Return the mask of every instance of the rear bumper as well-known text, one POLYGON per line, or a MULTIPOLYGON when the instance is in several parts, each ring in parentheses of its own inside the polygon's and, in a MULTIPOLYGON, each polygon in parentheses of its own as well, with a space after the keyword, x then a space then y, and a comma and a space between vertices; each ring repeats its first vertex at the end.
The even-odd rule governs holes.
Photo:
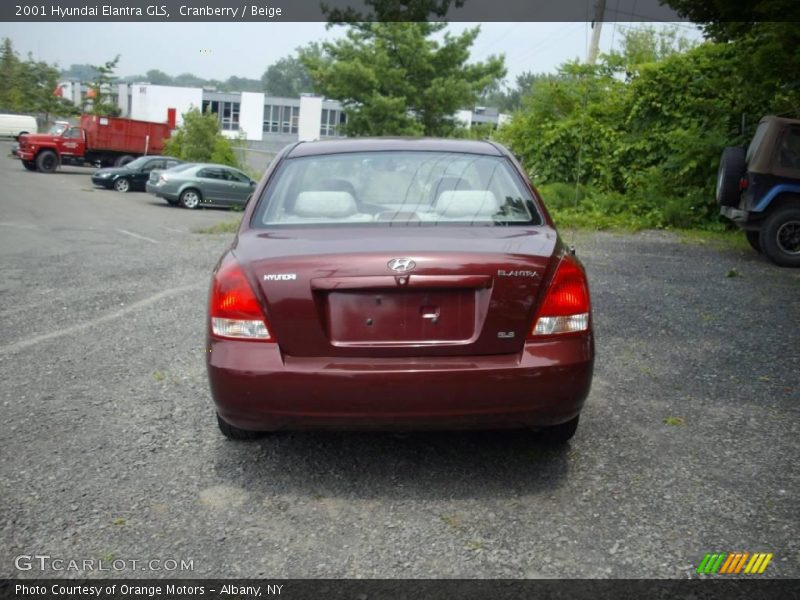
POLYGON ((731 220, 740 225, 745 223, 749 220, 750 212, 733 207, 723 206, 720 209, 720 214, 725 217, 731 220))
POLYGON ((276 344, 211 339, 208 346, 207 365, 212 396, 222 419, 237 427, 252 430, 311 430, 316 429, 361 430, 486 429, 548 426, 568 421, 579 413, 589 392, 593 370, 593 341, 591 333, 578 336, 527 344, 522 352, 515 355, 400 358, 300 358, 283 356, 276 344))
POLYGON ((146 192, 153 194, 157 197, 175 201, 177 201, 179 197, 177 194, 167 192, 162 188, 158 186, 153 184, 148 181, 145 185, 146 192))

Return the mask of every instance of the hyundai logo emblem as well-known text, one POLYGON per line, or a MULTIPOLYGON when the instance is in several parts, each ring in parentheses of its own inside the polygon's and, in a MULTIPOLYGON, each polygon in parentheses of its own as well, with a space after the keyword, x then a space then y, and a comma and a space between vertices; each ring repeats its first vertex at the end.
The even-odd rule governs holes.
POLYGON ((392 270, 396 272, 407 272, 411 271, 416 267, 416 263, 412 260, 408 258, 394 258, 387 263, 387 266, 392 270))

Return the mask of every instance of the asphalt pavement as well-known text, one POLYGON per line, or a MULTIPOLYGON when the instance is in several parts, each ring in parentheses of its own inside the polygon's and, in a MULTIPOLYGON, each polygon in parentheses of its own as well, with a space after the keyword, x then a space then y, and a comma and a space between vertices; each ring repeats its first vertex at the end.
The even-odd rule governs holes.
POLYGON ((28 172, 8 154, 11 143, 0 143, 0 417, 0 577, 198 577, 385 578, 691 577, 706 552, 774 552, 764 577, 800 577, 798 401, 800 397, 800 271, 775 267, 754 252, 686 241, 671 233, 612 234, 563 232, 587 267, 593 299, 597 349, 596 377, 575 439, 564 449, 548 449, 527 432, 428 433, 420 434, 285 433, 244 444, 225 440, 217 429, 204 369, 204 317, 210 271, 232 236, 194 233, 196 229, 236 218, 229 211, 176 209, 145 193, 124 194, 92 188, 87 168, 68 167, 53 175, 28 172), (53 568, 53 559, 127 564, 119 571, 53 568), (19 556, 49 555, 47 569, 18 570, 19 556), (134 561, 163 561, 156 572, 129 565, 134 561), (172 570, 172 561, 191 563, 191 568, 172 570))

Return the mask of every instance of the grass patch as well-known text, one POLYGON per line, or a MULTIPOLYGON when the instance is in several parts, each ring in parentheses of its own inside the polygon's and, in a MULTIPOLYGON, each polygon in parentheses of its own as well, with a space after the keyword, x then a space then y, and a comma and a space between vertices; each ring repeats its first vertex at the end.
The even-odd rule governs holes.
POLYGON ((239 217, 238 219, 219 223, 212 226, 194 229, 193 232, 200 234, 224 234, 235 233, 238 231, 241 221, 239 217))
POLYGON ((715 246, 733 250, 743 250, 748 251, 751 249, 743 232, 738 229, 734 230, 711 228, 713 229, 703 229, 681 230, 677 232, 681 242, 688 244, 715 246))
POLYGON ((664 424, 671 426, 681 426, 685 425, 685 418, 678 416, 671 416, 664 419, 664 424))
POLYGON ((458 529, 462 527, 462 522, 460 518, 456 515, 440 515, 442 522, 454 529, 458 529))
POLYGON ((156 370, 153 374, 153 379, 158 382, 159 382, 163 381, 166 377, 166 373, 160 370, 156 370))

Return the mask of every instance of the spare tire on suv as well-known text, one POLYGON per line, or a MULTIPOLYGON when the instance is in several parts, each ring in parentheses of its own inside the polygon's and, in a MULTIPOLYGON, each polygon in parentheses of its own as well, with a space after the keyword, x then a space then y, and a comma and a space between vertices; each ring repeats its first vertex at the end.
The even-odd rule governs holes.
POLYGON ((716 200, 719 206, 729 206, 734 207, 738 206, 740 199, 740 182, 746 171, 745 148, 736 146, 738 147, 727 147, 723 151, 718 171, 716 193, 716 200))

